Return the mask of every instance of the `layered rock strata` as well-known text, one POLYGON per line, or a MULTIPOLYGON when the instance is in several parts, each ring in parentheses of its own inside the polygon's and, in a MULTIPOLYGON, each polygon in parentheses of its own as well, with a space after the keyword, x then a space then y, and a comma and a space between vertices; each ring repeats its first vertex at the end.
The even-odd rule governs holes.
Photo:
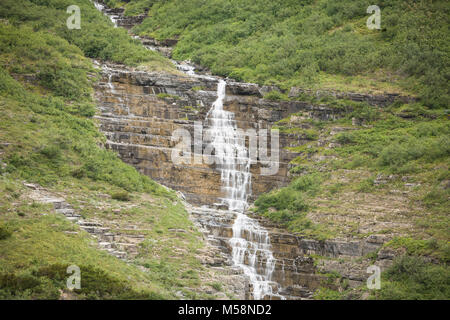
MULTIPOLYGON (((199 205, 209 205, 220 202, 221 196, 219 171, 215 170, 214 164, 208 165, 203 161, 195 163, 193 154, 191 163, 176 164, 171 157, 173 149, 180 141, 173 138, 176 130, 183 129, 189 132, 191 140, 190 150, 194 153, 194 124, 203 124, 210 106, 216 97, 217 79, 212 77, 191 77, 168 74, 140 72, 110 65, 105 68, 102 81, 97 84, 96 97, 100 112, 97 117, 100 122, 100 127, 108 139, 107 146, 119 153, 122 159, 153 179, 171 188, 183 192, 189 202, 199 205)), ((323 106, 315 106, 302 102, 274 102, 263 99, 257 85, 237 83, 230 81, 227 85, 227 94, 223 108, 234 113, 237 127, 244 130, 254 129, 257 135, 262 128, 270 130, 275 123, 291 114, 302 110, 313 118, 327 119, 337 116, 337 111, 323 106)), ((277 173, 269 176, 261 175, 261 163, 252 166, 252 199, 264 192, 287 185, 288 179, 289 162, 298 155, 288 151, 284 147, 298 146, 306 142, 296 135, 280 133, 280 152, 277 173)), ((267 145, 270 151, 270 136, 267 145)))
MULTIPOLYGON (((231 265, 231 249, 229 240, 233 235, 232 225, 236 218, 234 213, 214 207, 223 197, 219 172, 214 165, 193 162, 178 164, 173 161, 172 152, 178 141, 172 137, 176 130, 186 130, 192 139, 189 144, 193 160, 206 145, 194 145, 195 124, 204 124, 208 110, 216 98, 216 89, 219 78, 205 75, 201 76, 192 73, 195 67, 174 62, 180 70, 187 71, 190 75, 138 71, 117 65, 104 65, 102 80, 97 84, 96 97, 100 111, 97 117, 101 129, 107 137, 107 147, 117 152, 124 161, 134 166, 141 172, 164 185, 182 192, 191 215, 210 246, 219 252, 228 253, 219 260, 205 257, 212 268, 220 268, 231 265)), ((355 287, 363 285, 368 276, 366 269, 375 262, 367 256, 378 251, 377 265, 386 266, 392 262, 393 253, 381 246, 388 240, 380 236, 371 236, 363 240, 339 239, 324 241, 313 240, 288 233, 265 219, 254 216, 269 232, 271 248, 276 259, 273 280, 282 286, 281 294, 288 299, 309 299, 317 288, 327 286, 336 289, 343 288, 342 280, 346 281, 346 286, 355 287), (338 272, 340 279, 331 281, 329 274, 338 272)), ((234 113, 236 125, 239 129, 252 130, 270 129, 280 120, 294 113, 302 112, 302 117, 321 120, 330 120, 342 116, 342 111, 328 106, 299 101, 270 101, 263 98, 265 94, 278 88, 238 82, 226 79, 226 96, 223 109, 234 113)), ((261 164, 252 165, 252 201, 260 194, 286 185, 289 181, 289 162, 298 155, 287 151, 286 147, 297 147, 309 142, 308 137, 295 133, 280 133, 280 157, 278 163, 279 170, 275 175, 267 176, 261 175, 261 164)), ((409 102, 415 99, 394 94, 379 95, 325 91, 312 91, 293 87, 289 93, 290 98, 306 94, 321 97, 328 94, 336 98, 364 102, 374 106, 382 107, 397 101, 409 102)), ((148 38, 139 38, 147 48, 158 51, 169 57, 177 40, 158 41, 148 38)), ((129 27, 139 21, 127 21, 120 12, 112 12, 118 15, 117 24, 129 27)), ((247 282, 245 286, 245 297, 251 299, 252 289, 247 282)))

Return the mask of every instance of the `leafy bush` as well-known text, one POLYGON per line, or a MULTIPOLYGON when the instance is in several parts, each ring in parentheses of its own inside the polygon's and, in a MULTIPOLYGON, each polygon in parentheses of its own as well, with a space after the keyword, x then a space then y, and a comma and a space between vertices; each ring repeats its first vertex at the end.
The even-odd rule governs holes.
POLYGON ((381 114, 380 110, 372 106, 370 106, 366 104, 362 105, 355 109, 351 114, 351 116, 364 121, 368 122, 372 122, 380 119, 380 114, 381 114))
POLYGON ((344 297, 342 293, 338 291, 323 287, 321 287, 315 292, 314 297, 315 300, 342 300, 344 297))
POLYGON ((401 140, 385 147, 381 152, 379 159, 380 165, 400 168, 400 167, 408 162, 422 158, 437 160, 443 157, 450 155, 450 144, 446 138, 438 139, 428 139, 424 138, 420 139, 406 137, 401 140))
MULTIPOLYGON (((292 231, 299 232, 303 232, 308 230, 319 231, 318 226, 314 225, 306 216, 306 212, 310 207, 305 199, 316 194, 319 191, 322 178, 319 174, 303 175, 293 180, 289 186, 269 193, 260 195, 255 202, 255 211, 278 223, 292 231)), ((316 235, 319 236, 318 232, 316 235)))
POLYGON ((61 155, 61 151, 59 147, 55 145, 44 146, 40 151, 40 153, 49 159, 56 159, 60 157, 61 155))
POLYGON ((276 101, 287 100, 287 96, 279 91, 275 90, 273 90, 264 95, 264 99, 270 100, 272 101, 276 101))
POLYGON ((223 289, 222 284, 217 282, 216 282, 211 285, 216 291, 222 291, 223 289))
POLYGON ((111 195, 112 199, 118 200, 121 201, 130 201, 131 199, 131 197, 129 193, 125 191, 118 191, 120 192, 116 192, 111 195))
POLYGON ((415 239, 408 237, 395 237, 385 245, 394 248, 404 248, 409 255, 420 256, 425 255, 429 256, 431 255, 445 262, 450 262, 449 245, 445 240, 439 241, 433 238, 426 240, 419 239, 415 239))
MULTIPOLYGON (((81 49, 85 56, 98 59, 133 65, 151 62, 163 68, 170 69, 172 65, 169 60, 154 52, 147 50, 136 40, 131 38, 123 28, 113 28, 111 21, 94 7, 93 3, 88 0, 81 0, 77 2, 82 14, 82 28, 70 30, 66 27, 67 14, 65 9, 74 3, 70 0, 60 0, 40 1, 24 0, 20 1, 10 0, 3 0, 0 9, 0 18, 7 19, 14 25, 25 24, 31 28, 34 32, 39 31, 51 32, 53 35, 44 36, 52 39, 53 44, 58 45, 65 40, 81 49)), ((75 72, 68 72, 59 66, 55 68, 44 68, 39 75, 41 81, 51 88, 56 88, 59 94, 72 96, 78 89, 73 80, 78 76, 75 72)), ((40 46, 41 42, 37 41, 34 46, 40 46)), ((12 37, 21 42, 20 37, 12 37)))
POLYGON ((361 192, 368 193, 372 191, 373 191, 374 187, 374 179, 372 178, 367 178, 369 179, 364 179, 364 180, 360 182, 357 188, 358 191, 361 192))
MULTIPOLYGON (((140 25, 134 28, 134 32, 162 39, 174 38, 180 39, 174 51, 174 57, 181 60, 188 59, 209 67, 216 74, 229 76, 238 80, 263 84, 275 84, 285 88, 293 85, 312 86, 321 85, 320 80, 331 78, 345 84, 349 77, 369 74, 384 88, 386 78, 392 83, 394 77, 402 79, 396 82, 405 89, 419 94, 428 106, 445 107, 450 99, 448 87, 447 67, 449 63, 448 20, 449 7, 444 0, 430 2, 425 0, 417 1, 412 5, 404 0, 384 1, 378 4, 383 12, 382 30, 367 30, 365 24, 368 17, 366 10, 371 3, 365 0, 345 1, 311 1, 277 0, 268 2, 264 0, 211 0, 207 2, 200 0, 172 0, 164 1, 134 0, 125 5, 126 10, 141 12, 144 7, 149 9, 149 17, 140 25), (345 80, 337 80, 336 74, 345 80)), ((376 113, 365 113, 362 118, 371 122, 376 113)), ((114 0, 108 0, 114 4, 119 4, 114 0)))
POLYGON ((178 96, 170 94, 164 93, 160 93, 156 96, 161 99, 167 99, 165 98, 172 99, 178 100, 179 98, 178 96))
POLYGON ((290 185, 294 190, 298 191, 307 192, 311 194, 313 194, 317 192, 319 188, 321 182, 321 178, 319 174, 307 174, 309 175, 305 175, 301 176, 293 181, 290 185))
POLYGON ((443 187, 436 186, 427 193, 424 196, 422 200, 425 205, 429 208, 431 208, 437 205, 446 206, 448 209, 448 205, 450 201, 450 190, 442 188, 443 187))
POLYGON ((338 134, 336 137, 336 141, 341 144, 348 144, 355 143, 354 138, 354 136, 349 132, 345 132, 338 134))
POLYGON ((0 224, 0 240, 3 240, 9 238, 12 234, 12 232, 8 229, 6 225, 2 224, 0 224))
POLYGON ((59 298, 60 294, 57 286, 55 286, 49 278, 40 278, 26 273, 17 275, 12 273, 7 273, 5 274, 0 274, 0 299, 30 299, 55 300, 59 298))
POLYGON ((396 259, 393 264, 383 275, 381 289, 375 295, 376 299, 397 300, 422 300, 441 299, 446 300, 450 295, 450 269, 445 265, 436 265, 426 262, 423 258, 405 255, 396 259))
MULTIPOLYGON (((36 270, 28 270, 18 274, 10 273, 0 274, 0 299, 58 299, 60 296, 60 290, 67 290, 66 281, 70 275, 66 273, 68 265, 60 264, 55 264, 42 267, 36 270)), ((157 299, 162 297, 152 292, 140 292, 133 289, 124 281, 120 281, 98 268, 91 266, 80 266, 81 288, 73 290, 78 299, 87 299, 91 300, 104 299, 157 299)))
POLYGON ((255 204, 259 211, 265 211, 271 208, 273 208, 280 211, 288 209, 294 211, 303 211, 307 209, 307 205, 305 203, 303 198, 300 193, 295 192, 295 190, 288 188, 283 188, 279 190, 271 193, 261 195, 255 202, 255 204))
POLYGON ((448 121, 439 119, 425 120, 421 118, 413 120, 406 120, 385 112, 380 119, 376 121, 369 127, 354 131, 341 133, 336 136, 336 141, 342 145, 335 149, 342 157, 351 160, 346 162, 345 167, 350 169, 363 166, 375 169, 382 169, 394 173, 401 173, 416 172, 425 164, 438 163, 450 155, 450 143, 448 139, 450 132, 450 125, 448 121))

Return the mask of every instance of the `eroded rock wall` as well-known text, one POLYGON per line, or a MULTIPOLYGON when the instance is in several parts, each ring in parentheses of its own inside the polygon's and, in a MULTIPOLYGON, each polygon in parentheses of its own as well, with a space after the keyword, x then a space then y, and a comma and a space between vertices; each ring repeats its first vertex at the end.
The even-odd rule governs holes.
MULTIPOLYGON (((211 105, 216 98, 217 79, 210 77, 190 77, 176 74, 150 73, 132 70, 110 65, 104 69, 102 81, 97 84, 96 97, 100 112, 97 117, 100 123, 100 127, 107 137, 107 146, 117 152, 124 161, 135 166, 138 170, 164 185, 182 192, 188 201, 197 205, 208 205, 219 203, 223 193, 221 189, 220 174, 213 166, 203 163, 190 163, 176 164, 172 158, 172 148, 180 142, 171 138, 176 129, 186 129, 191 135, 191 149, 194 153, 194 123, 199 122, 203 124, 211 105)), ((234 113, 238 128, 245 130, 254 129, 257 134, 260 129, 271 129, 274 123, 295 112, 302 110, 314 117, 323 119, 335 116, 335 111, 322 106, 315 106, 301 102, 274 102, 262 99, 260 89, 257 85, 229 82, 227 86, 227 96, 225 100, 224 108, 234 113)), ((280 133, 280 153, 277 173, 269 176, 261 175, 261 163, 252 166, 252 200, 261 193, 287 185, 288 179, 289 162, 298 155, 288 151, 284 147, 295 146, 307 142, 295 135, 280 133)), ((270 136, 268 140, 270 150, 270 136)))

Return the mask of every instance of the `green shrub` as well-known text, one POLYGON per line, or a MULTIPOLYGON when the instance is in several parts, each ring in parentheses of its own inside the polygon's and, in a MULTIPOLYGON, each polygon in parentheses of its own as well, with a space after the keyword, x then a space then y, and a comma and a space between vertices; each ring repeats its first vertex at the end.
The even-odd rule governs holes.
POLYGON ((349 132, 344 132, 336 136, 336 140, 342 145, 334 149, 343 158, 342 167, 349 169, 363 167, 401 174, 420 172, 424 164, 438 163, 450 155, 450 144, 448 138, 450 131, 450 125, 448 121, 439 119, 425 121, 421 119, 407 120, 402 119, 384 112, 382 119, 376 121, 369 127, 349 132))
MULTIPOLYGON (((66 282, 70 274, 66 273, 68 265, 64 264, 53 264, 33 270, 23 272, 18 274, 10 273, 0 274, 0 299, 58 299, 60 295, 60 290, 67 290, 66 282)), ((119 300, 128 299, 157 299, 162 297, 152 292, 144 292, 136 291, 130 287, 125 281, 120 281, 98 268, 91 266, 80 266, 81 288, 73 290, 78 299, 115 299, 119 300)))
MULTIPOLYGON (((227 0, 212 0, 206 3, 202 0, 174 0, 162 1, 136 0, 124 5, 128 12, 140 12, 144 6, 149 9, 149 18, 134 28, 134 32, 160 39, 176 38, 180 39, 174 51, 174 57, 180 60, 189 59, 208 67, 216 74, 228 76, 238 80, 263 84, 274 84, 287 88, 291 86, 321 86, 320 80, 341 76, 344 80, 333 80, 344 86, 351 76, 368 75, 384 88, 387 74, 391 75, 387 81, 394 82, 405 89, 418 93, 428 106, 445 108, 450 99, 448 88, 447 67, 449 59, 448 38, 448 10, 445 1, 416 1, 412 6, 406 1, 398 0, 380 3, 380 7, 383 13, 382 30, 367 30, 365 23, 368 16, 364 10, 371 4, 365 0, 345 1, 303 1, 300 6, 298 1, 277 0, 269 2, 262 0, 241 0, 232 4, 227 0)), ((369 113, 362 112, 360 118, 370 122, 378 116, 369 109, 369 113)), ((281 95, 275 93, 272 98, 279 100, 281 95)), ((110 0, 114 5, 120 2, 110 0)))
POLYGON ((421 300, 442 299, 446 300, 450 295, 450 270, 448 266, 444 265, 436 265, 425 261, 423 258, 419 257, 405 255, 396 259, 393 264, 383 275, 381 285, 381 289, 375 295, 376 299, 399 300, 421 300))
POLYGON ((264 95, 264 99, 270 100, 272 101, 276 101, 287 100, 287 96, 279 91, 275 90, 272 90, 264 95))
POLYGON ((61 152, 60 148, 58 146, 54 145, 44 146, 40 151, 40 153, 49 159, 55 159, 60 158, 61 152))
POLYGON ((339 143, 344 145, 347 144, 355 143, 355 139, 353 134, 349 132, 345 132, 338 134, 336 137, 336 141, 339 143))
POLYGON ((200 278, 195 270, 187 270, 182 273, 181 277, 186 279, 197 280, 200 278))
POLYGON ((131 197, 129 193, 125 191, 118 191, 120 192, 116 192, 111 195, 112 199, 118 200, 121 201, 130 201, 131 199, 131 197))
POLYGON ((344 184, 342 183, 338 183, 331 185, 328 189, 330 193, 331 194, 333 195, 339 193, 344 186, 344 184))
POLYGON ((255 211, 278 223, 292 231, 300 232, 308 229, 312 230, 317 227, 306 217, 306 212, 310 207, 305 199, 316 194, 320 188, 321 178, 319 174, 310 174, 301 176, 292 181, 289 186, 269 193, 260 195, 255 202, 255 211))
POLYGON ((327 288, 321 287, 315 292, 314 297, 315 300, 341 300, 343 299, 343 295, 341 292, 327 288))
POLYGON ((396 237, 384 245, 395 248, 404 248, 409 255, 422 256, 433 256, 445 262, 449 262, 449 254, 448 252, 449 248, 448 243, 444 240, 437 240, 432 238, 428 240, 409 238, 411 237, 396 237))
POLYGON ((386 146, 381 152, 379 159, 379 164, 382 166, 389 166, 393 168, 400 168, 408 162, 419 159, 436 160, 449 155, 450 151, 448 139, 442 138, 425 138, 419 139, 406 137, 404 139, 386 146))
POLYGON ((264 194, 256 200, 255 204, 260 211, 265 211, 271 208, 278 210, 283 210, 288 209, 294 211, 305 211, 308 207, 305 202, 301 194, 289 188, 283 188, 277 191, 268 194, 264 194))
POLYGON ((370 178, 362 180, 357 187, 357 191, 365 193, 369 193, 373 191, 374 187, 374 180, 373 178, 370 178))
POLYGON ((0 224, 0 240, 3 240, 9 238, 12 234, 12 233, 6 225, 2 224, 0 224))
POLYGON ((158 95, 157 93, 157 97, 161 99, 173 99, 177 100, 181 98, 179 97, 178 96, 165 93, 159 93, 158 95))
POLYGON ((307 211, 308 207, 304 199, 303 193, 314 194, 318 191, 321 179, 318 174, 310 174, 301 176, 291 182, 289 186, 276 191, 261 195, 255 202, 258 212, 265 212, 270 208, 278 210, 287 210, 297 212, 307 211))
POLYGON ((222 284, 217 282, 214 283, 210 286, 215 289, 217 291, 222 291, 223 289, 222 284))
POLYGON ((381 115, 381 111, 375 107, 365 104, 364 105, 357 107, 351 115, 351 116, 364 121, 367 122, 372 122, 380 119, 381 115))
POLYGON ((290 173, 293 174, 299 174, 305 171, 307 168, 303 167, 305 166, 298 165, 296 166, 291 169, 290 168, 290 173))
POLYGON ((34 300, 38 299, 47 300, 54 300, 58 299, 60 295, 59 289, 49 278, 40 278, 26 273, 20 274, 7 273, 5 274, 0 274, 0 299, 30 299, 34 300))
POLYGON ((308 192, 312 194, 316 193, 318 190, 321 183, 321 179, 320 175, 316 174, 309 174, 307 175, 303 175, 291 182, 290 187, 297 191, 308 192))
POLYGON ((429 208, 431 208, 437 206, 445 206, 449 204, 450 200, 450 191, 449 189, 445 189, 439 186, 435 186, 435 187, 431 189, 428 193, 426 193, 422 200, 425 205, 429 208))

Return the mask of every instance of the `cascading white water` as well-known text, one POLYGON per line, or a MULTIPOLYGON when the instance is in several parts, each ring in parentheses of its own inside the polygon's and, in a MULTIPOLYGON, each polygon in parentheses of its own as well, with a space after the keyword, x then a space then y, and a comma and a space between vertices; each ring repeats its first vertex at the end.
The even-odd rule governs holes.
POLYGON ((121 96, 120 95, 116 90, 114 85, 112 81, 113 71, 112 69, 105 65, 104 64, 102 68, 107 72, 108 76, 108 80, 107 84, 109 88, 112 95, 116 96, 116 97, 119 102, 119 104, 118 105, 123 109, 124 107, 126 111, 128 116, 134 116, 131 112, 129 107, 126 102, 125 104, 121 96))
POLYGON ((216 166, 221 172, 222 187, 226 197, 221 200, 230 210, 236 212, 237 216, 233 226, 233 236, 230 242, 232 249, 232 257, 234 265, 240 267, 249 278, 253 288, 253 298, 259 300, 267 296, 276 296, 282 298, 277 292, 279 285, 271 280, 276 261, 270 249, 270 239, 267 231, 254 220, 245 215, 244 211, 248 206, 248 197, 251 193, 251 185, 250 160, 249 153, 245 145, 245 139, 239 137, 233 112, 223 110, 223 103, 226 93, 226 81, 220 80, 218 85, 217 98, 207 116, 207 121, 210 126, 208 132, 211 138, 211 144, 215 153, 216 166))
POLYGON ((221 172, 222 189, 225 193, 226 197, 222 199, 223 203, 228 206, 229 210, 243 212, 247 207, 247 198, 250 193, 251 187, 250 160, 245 145, 240 143, 234 118, 234 113, 223 110, 223 102, 225 97, 226 81, 220 80, 218 84, 218 88, 217 92, 218 96, 206 118, 209 125, 208 133, 211 139, 211 145, 214 150, 216 166, 221 172))
POLYGON ((112 73, 109 73, 108 76, 108 83, 107 83, 109 88, 110 88, 112 94, 116 94, 115 88, 112 82, 112 73))
POLYGON ((104 7, 105 6, 97 2, 93 1, 95 8, 101 12, 103 11, 104 7))
MULTIPOLYGON (((117 21, 119 17, 120 16, 109 14, 111 15, 108 15, 105 13, 106 16, 108 16, 111 21, 114 25, 114 28, 118 28, 117 21)), ((101 12, 103 12, 105 8, 106 7, 102 4, 91 0, 94 4, 95 8, 101 12)))
MULTIPOLYGON (((209 125, 209 132, 211 139, 211 144, 214 150, 216 164, 221 173, 222 188, 225 195, 221 203, 226 205, 230 211, 234 211, 237 215, 233 227, 233 236, 230 242, 232 249, 232 257, 234 265, 240 267, 249 279, 253 287, 253 298, 257 300, 263 299, 267 296, 271 296, 286 299, 278 293, 280 288, 278 283, 271 281, 276 261, 272 253, 268 232, 255 220, 248 217, 244 212, 248 206, 247 200, 251 193, 251 178, 250 167, 251 163, 244 139, 238 135, 233 113, 223 110, 223 104, 226 94, 226 81, 220 80, 218 84, 217 99, 208 113, 206 119, 209 125)), ((211 80, 215 77, 195 74, 195 67, 188 62, 179 62, 172 60, 177 69, 193 77, 211 80)), ((108 69, 108 85, 112 94, 118 95, 112 82, 112 72, 108 69)), ((103 11, 104 6, 93 1, 98 10, 103 11)), ((108 15, 117 27, 116 16, 108 15)), ((146 46, 149 50, 157 50, 153 47, 146 46)), ((120 103, 124 102, 121 98, 117 97, 120 103)))

